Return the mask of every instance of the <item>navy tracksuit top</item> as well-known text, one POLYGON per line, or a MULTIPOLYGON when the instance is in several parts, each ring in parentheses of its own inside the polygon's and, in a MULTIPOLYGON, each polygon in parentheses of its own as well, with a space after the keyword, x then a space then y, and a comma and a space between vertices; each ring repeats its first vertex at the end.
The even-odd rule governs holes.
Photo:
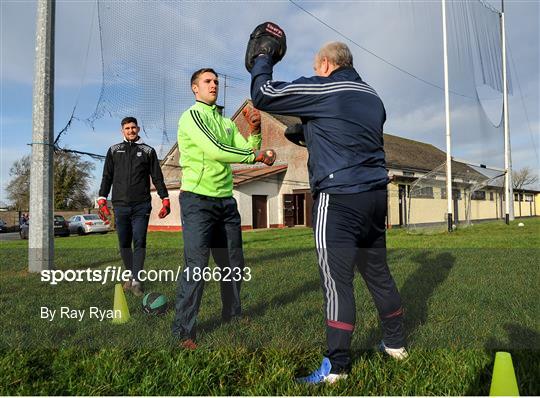
POLYGON ((251 94, 254 106, 261 110, 286 115, 299 116, 302 121, 306 144, 309 154, 308 167, 311 190, 315 195, 322 191, 329 194, 347 194, 364 192, 385 188, 388 182, 383 143, 383 125, 386 119, 384 105, 374 89, 364 82, 353 67, 341 67, 333 72, 327 77, 302 77, 292 82, 272 81, 272 62, 268 56, 259 56, 255 61, 252 71, 251 94))

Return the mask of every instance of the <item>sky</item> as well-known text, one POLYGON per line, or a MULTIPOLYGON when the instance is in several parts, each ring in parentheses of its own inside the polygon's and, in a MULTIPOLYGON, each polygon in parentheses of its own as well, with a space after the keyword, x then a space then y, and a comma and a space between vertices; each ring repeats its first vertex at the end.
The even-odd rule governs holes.
MULTIPOLYGON (((120 59, 104 58, 110 64, 144 64, 145 57, 153 53, 160 41, 168 39, 164 33, 147 32, 148 26, 154 23, 179 27, 171 36, 170 67, 179 82, 184 83, 189 71, 208 64, 235 77, 229 81, 226 113, 229 117, 248 95, 249 76, 243 67, 243 55, 249 34, 256 25, 266 20, 275 21, 286 31, 288 43, 287 56, 275 67, 274 79, 289 81, 303 75, 312 75, 312 58, 319 46, 329 40, 344 40, 351 48, 359 74, 378 91, 387 109, 386 132, 430 143, 445 151, 443 91, 418 80, 419 78, 442 86, 443 78, 440 23, 440 1, 349 1, 343 2, 297 1, 308 13, 288 1, 220 2, 210 4, 167 2, 139 17, 119 8, 130 3, 102 2, 104 12, 102 23, 108 23, 107 31, 113 38, 128 32, 138 44, 137 49, 110 47, 105 57, 116 54, 120 59), (178 61, 174 57, 187 51, 191 56, 178 61), (413 78, 395 68, 402 68, 418 78, 413 78), (204 50, 198 49, 198 43, 204 43, 204 50)), ((35 49, 36 1, 1 0, 0 4, 1 36, 0 61, 1 98, 0 133, 0 203, 7 203, 5 187, 10 179, 9 170, 14 161, 31 152, 32 128, 32 90, 35 49)), ((66 125, 74 108, 76 117, 83 120, 93 114, 97 106, 103 79, 96 1, 57 1, 56 19, 55 106, 54 135, 66 125)), ((538 175, 540 168, 538 157, 540 137, 539 63, 540 59, 540 7, 538 1, 506 1, 505 6, 506 28, 512 88, 509 107, 513 169, 529 166, 538 175)), ((502 167, 502 136, 500 130, 492 130, 475 102, 458 95, 451 95, 453 154, 457 157, 502 167)), ((109 146, 121 140, 118 115, 100 118, 92 125, 75 119, 62 140, 62 146, 103 155, 109 146)), ((451 63, 451 90, 472 96, 469 73, 457 67, 463 56, 458 48, 451 63)), ((192 100, 188 85, 184 86, 167 117, 174 122, 192 100)), ((162 133, 149 130, 143 137, 150 145, 162 150, 162 133)), ((95 161, 94 179, 89 192, 94 196, 98 189, 103 163, 95 161)), ((169 146, 175 141, 175 131, 169 131, 169 146)), ((500 1, 488 1, 491 6, 500 9, 500 1)), ((219 101, 223 102, 223 89, 219 101)), ((125 107, 117 110, 120 115, 125 107)))

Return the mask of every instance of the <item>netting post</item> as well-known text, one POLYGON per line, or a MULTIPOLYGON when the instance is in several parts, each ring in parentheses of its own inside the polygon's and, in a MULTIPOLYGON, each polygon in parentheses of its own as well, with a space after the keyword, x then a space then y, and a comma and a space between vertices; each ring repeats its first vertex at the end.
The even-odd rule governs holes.
POLYGON ((451 145, 450 111, 449 87, 448 78, 448 59, 447 40, 446 17, 446 0, 441 0, 442 12, 443 38, 443 48, 444 66, 445 110, 445 120, 446 142, 446 167, 447 189, 447 202, 448 224, 448 232, 453 232, 452 211, 452 203, 453 195, 452 188, 451 145))
POLYGON ((54 138, 53 134, 54 116, 54 24, 55 0, 38 0, 37 5, 36 40, 36 47, 33 94, 33 123, 32 146, 30 178, 30 212, 28 256, 29 266, 29 272, 39 272, 43 270, 53 268, 54 248, 53 213, 54 192, 53 187, 53 150, 54 138))
POLYGON ((512 184, 512 169, 511 152, 509 132, 508 98, 507 72, 506 63, 506 44, 505 31, 504 8, 504 1, 501 2, 502 8, 500 15, 501 29, 502 61, 503 97, 504 138, 505 144, 505 168, 506 172, 505 179, 505 206, 506 210, 505 221, 507 224, 514 219, 514 214, 513 201, 514 203, 512 184))

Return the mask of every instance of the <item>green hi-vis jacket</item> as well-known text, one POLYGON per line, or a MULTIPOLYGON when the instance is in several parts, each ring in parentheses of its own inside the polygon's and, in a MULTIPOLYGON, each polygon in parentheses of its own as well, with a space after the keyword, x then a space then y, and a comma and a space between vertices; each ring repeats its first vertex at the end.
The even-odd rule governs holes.
POLYGON ((182 169, 181 189, 187 191, 211 197, 232 197, 233 181, 231 163, 254 163, 255 156, 253 149, 260 149, 261 141, 261 135, 251 135, 247 141, 241 134, 233 121, 220 115, 215 105, 210 106, 202 102, 198 101, 180 116, 178 127, 178 146, 180 153, 180 165, 182 169))

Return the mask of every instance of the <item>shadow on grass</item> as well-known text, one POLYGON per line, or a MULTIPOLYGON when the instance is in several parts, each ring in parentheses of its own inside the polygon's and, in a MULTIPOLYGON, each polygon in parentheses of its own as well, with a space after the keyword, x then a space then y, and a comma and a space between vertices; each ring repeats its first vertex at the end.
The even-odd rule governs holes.
MULTIPOLYGON (((405 312, 404 318, 405 330, 406 335, 410 338, 419 327, 426 323, 428 311, 428 301, 435 291, 446 279, 455 262, 454 256, 447 252, 440 253, 436 255, 428 251, 421 251, 411 257, 412 260, 419 263, 419 267, 406 280, 400 290, 403 305, 405 312)), ((381 340, 381 334, 380 326, 369 330, 366 337, 360 346, 363 348, 355 353, 361 353, 371 349, 381 340)))
POLYGON ((300 256, 306 254, 312 254, 314 259, 314 264, 316 264, 315 249, 314 247, 307 248, 284 250, 279 249, 274 250, 270 249, 265 249, 257 250, 258 254, 254 254, 255 249, 248 249, 248 255, 246 255, 246 250, 244 250, 245 262, 247 264, 251 263, 254 264, 263 264, 267 261, 274 261, 290 259, 296 256, 300 256))
MULTIPOLYGON (((302 296, 310 292, 320 289, 320 282, 318 278, 307 282, 293 289, 281 294, 274 296, 267 301, 262 301, 257 304, 250 306, 243 310, 242 314, 244 317, 253 318, 262 316, 270 309, 278 305, 285 305, 294 302, 302 296)), ((210 333, 222 325, 221 317, 215 317, 199 324, 198 329, 199 330, 205 333, 210 333)))
MULTIPOLYGON (((265 238, 261 238, 248 235, 250 239, 244 242, 249 245, 253 244, 257 244, 265 242, 271 242, 276 241, 283 242, 283 236, 279 235, 274 237, 265 238)), ((288 238, 294 240, 298 239, 302 239, 308 236, 313 236, 313 231, 311 228, 307 229, 306 227, 306 231, 302 233, 298 232, 288 238)), ((314 246, 312 249, 315 250, 314 246)))
POLYGON ((484 348, 491 359, 489 363, 483 367, 475 379, 468 387, 466 395, 489 395, 493 370, 495 355, 496 351, 504 351, 509 352, 512 356, 512 360, 517 381, 520 395, 525 396, 536 396, 540 395, 540 380, 538 377, 538 372, 540 368, 540 333, 532 329, 515 324, 508 323, 503 326, 508 335, 508 343, 492 338, 487 341, 484 348))

